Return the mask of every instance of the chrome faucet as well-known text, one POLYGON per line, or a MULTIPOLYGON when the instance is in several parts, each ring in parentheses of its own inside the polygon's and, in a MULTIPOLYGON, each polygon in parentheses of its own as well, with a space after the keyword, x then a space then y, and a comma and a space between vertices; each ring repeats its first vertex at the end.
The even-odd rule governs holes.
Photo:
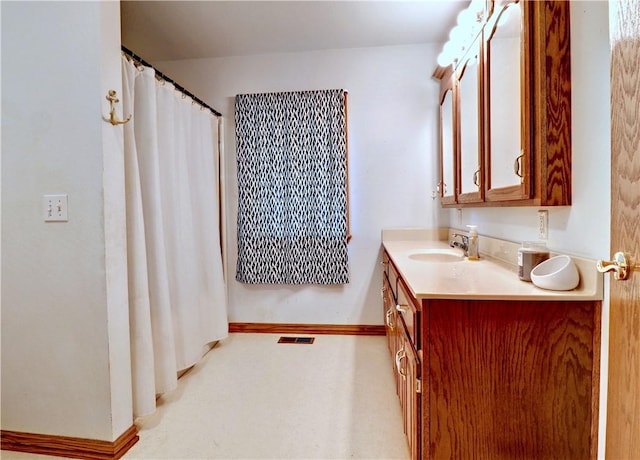
POLYGON ((450 247, 456 247, 462 249, 464 252, 464 256, 468 256, 469 244, 469 237, 466 235, 457 233, 453 233, 452 238, 450 242, 450 247), (456 241, 455 238, 457 238, 459 237, 461 241, 456 241))

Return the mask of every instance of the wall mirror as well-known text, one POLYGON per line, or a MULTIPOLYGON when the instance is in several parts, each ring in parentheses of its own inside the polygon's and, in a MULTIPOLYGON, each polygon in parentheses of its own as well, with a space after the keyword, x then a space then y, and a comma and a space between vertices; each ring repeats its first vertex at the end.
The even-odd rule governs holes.
POLYGON ((443 203, 451 203, 455 202, 455 187, 454 182, 456 162, 455 161, 454 118, 453 87, 450 87, 444 91, 441 99, 440 110, 441 144, 441 170, 440 194, 443 203))
POLYGON ((523 89, 523 75, 527 75, 528 69, 524 68, 525 49, 522 30, 524 22, 521 1, 494 3, 493 22, 489 28, 489 36, 486 42, 487 79, 486 92, 488 100, 487 153, 488 162, 487 173, 487 199, 497 196, 504 200, 509 194, 514 199, 521 199, 528 196, 530 173, 530 149, 527 144, 523 127, 527 124, 522 108, 527 102, 523 89))
POLYGON ((458 78, 459 110, 460 165, 459 194, 458 201, 463 202, 480 201, 482 197, 482 142, 483 138, 481 129, 482 97, 481 91, 480 39, 476 38, 465 57, 463 66, 458 78))

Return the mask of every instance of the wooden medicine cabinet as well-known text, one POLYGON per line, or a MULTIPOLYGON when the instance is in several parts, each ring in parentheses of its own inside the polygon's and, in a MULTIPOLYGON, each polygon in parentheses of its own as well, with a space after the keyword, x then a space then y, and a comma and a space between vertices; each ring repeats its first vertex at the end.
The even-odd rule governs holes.
POLYGON ((503 0, 486 2, 480 32, 471 40, 463 57, 449 66, 437 68, 433 76, 440 81, 441 127, 441 164, 454 165, 453 186, 443 174, 441 180, 447 184, 447 193, 440 187, 441 203, 445 207, 498 206, 565 206, 571 204, 571 98, 569 1, 546 1, 503 0), (446 92, 451 91, 453 106, 453 143, 448 143, 451 127, 442 121, 446 92))

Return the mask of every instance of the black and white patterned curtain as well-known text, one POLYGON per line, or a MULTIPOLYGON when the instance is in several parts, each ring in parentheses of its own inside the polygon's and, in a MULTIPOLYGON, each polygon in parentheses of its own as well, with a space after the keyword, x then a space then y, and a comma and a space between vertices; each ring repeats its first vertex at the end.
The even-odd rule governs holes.
POLYGON ((236 279, 241 282, 256 284, 344 284, 349 282, 347 247, 347 180, 345 91, 341 90, 321 90, 296 92, 236 95, 235 107, 238 177, 238 255, 236 279))

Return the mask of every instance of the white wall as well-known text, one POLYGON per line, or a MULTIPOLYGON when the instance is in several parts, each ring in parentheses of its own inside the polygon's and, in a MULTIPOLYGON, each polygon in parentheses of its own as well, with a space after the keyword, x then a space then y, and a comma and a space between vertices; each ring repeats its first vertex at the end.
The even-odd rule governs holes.
POLYGON ((107 113, 107 89, 121 90, 119 10, 119 2, 2 2, 2 385, 2 430, 61 435, 112 441, 132 425, 125 245, 122 131, 101 121, 101 113, 107 113), (68 193, 70 220, 66 223, 44 223, 41 198, 44 193, 68 193))
POLYGON ((402 226, 433 227, 439 225, 440 205, 429 196, 437 181, 437 105, 438 85, 431 78, 439 46, 431 45, 414 45, 197 60, 157 63, 160 69, 221 112, 226 118, 225 146, 226 156, 228 223, 229 317, 231 322, 259 322, 329 324, 382 324, 380 253, 380 233, 382 228, 402 226), (234 95, 245 93, 321 89, 342 88, 349 91, 349 160, 352 238, 349 248, 351 283, 343 287, 248 286, 235 282, 237 193, 235 157, 234 95))

